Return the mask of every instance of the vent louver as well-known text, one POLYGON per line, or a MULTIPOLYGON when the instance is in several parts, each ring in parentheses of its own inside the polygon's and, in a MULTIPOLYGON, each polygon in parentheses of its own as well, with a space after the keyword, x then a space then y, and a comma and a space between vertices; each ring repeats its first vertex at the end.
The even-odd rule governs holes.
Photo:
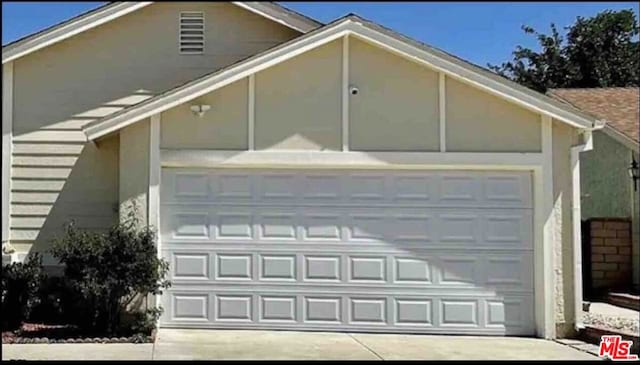
POLYGON ((205 31, 204 12, 196 12, 190 11, 188 12, 181 12, 179 22, 179 49, 181 54, 203 54, 205 43, 204 33, 205 31))

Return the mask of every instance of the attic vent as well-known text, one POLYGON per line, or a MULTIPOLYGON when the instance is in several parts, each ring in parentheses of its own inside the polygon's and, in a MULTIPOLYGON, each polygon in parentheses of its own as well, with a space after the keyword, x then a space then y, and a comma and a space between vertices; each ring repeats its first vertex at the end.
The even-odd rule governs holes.
POLYGON ((179 49, 181 54, 202 54, 204 51, 204 41, 205 43, 204 34, 204 12, 199 12, 190 11, 188 12, 180 12, 179 39, 179 49))

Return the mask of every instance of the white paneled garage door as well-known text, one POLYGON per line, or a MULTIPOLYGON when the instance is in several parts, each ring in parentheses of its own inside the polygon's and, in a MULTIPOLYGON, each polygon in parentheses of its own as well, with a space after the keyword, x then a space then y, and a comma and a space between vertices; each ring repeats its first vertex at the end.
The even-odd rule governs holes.
POLYGON ((533 312, 533 261, 531 175, 527 172, 331 170, 184 169, 164 168, 161 182, 161 241, 163 257, 170 262, 172 287, 163 295, 162 304, 165 309, 160 325, 167 327, 255 328, 403 332, 457 334, 531 335, 535 332, 533 312))

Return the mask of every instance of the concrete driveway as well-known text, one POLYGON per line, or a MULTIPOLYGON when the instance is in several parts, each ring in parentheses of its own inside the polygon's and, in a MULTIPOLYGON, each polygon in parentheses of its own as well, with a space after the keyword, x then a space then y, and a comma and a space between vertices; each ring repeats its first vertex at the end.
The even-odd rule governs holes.
POLYGON ((521 359, 532 360, 593 360, 597 357, 556 342, 530 338, 519 338, 374 334, 274 331, 198 330, 176 330, 162 329, 155 344, 102 344, 2 345, 3 360, 15 359, 124 360, 206 360, 234 359, 364 360, 418 359, 425 360, 514 360, 521 359))

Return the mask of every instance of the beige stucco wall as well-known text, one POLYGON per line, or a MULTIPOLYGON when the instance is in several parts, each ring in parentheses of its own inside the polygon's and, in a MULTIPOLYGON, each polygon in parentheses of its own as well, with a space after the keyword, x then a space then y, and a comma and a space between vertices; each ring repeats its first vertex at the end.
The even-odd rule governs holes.
MULTIPOLYGON (((112 137, 99 141, 97 145, 88 144, 81 129, 83 125, 149 97, 150 93, 161 92, 259 52, 297 36, 298 32, 229 3, 187 2, 164 2, 154 4, 38 51, 14 61, 13 114, 14 151, 13 155, 10 239, 19 252, 26 252, 35 243, 38 250, 48 249, 55 227, 75 217, 82 216, 91 227, 104 228, 116 221, 120 202, 119 193, 127 194, 128 188, 120 189, 119 182, 128 178, 118 176, 118 161, 130 163, 131 156, 119 158, 119 136, 112 137), (204 55, 180 55, 178 51, 178 27, 179 11, 200 10, 205 12, 206 46, 204 55)), ((124 152, 135 146, 124 145, 124 152)))
POLYGON ((255 75, 255 146, 256 150, 271 149, 332 150, 341 150, 341 89, 342 41, 338 40, 317 48, 260 72, 255 75))
POLYGON ((129 126, 121 130, 119 134, 120 141, 119 160, 119 197, 120 219, 122 221, 132 218, 137 219, 140 224, 146 224, 148 219, 148 198, 149 176, 149 150, 150 134, 149 130, 150 122, 146 119, 135 124, 129 126))
MULTIPOLYGON (((438 74, 428 68, 352 37, 349 42, 350 52, 349 85, 359 88, 359 95, 349 95, 349 149, 356 151, 439 151, 439 105, 438 74)), ((260 150, 341 150, 342 73, 342 39, 322 46, 255 74, 255 149, 260 150)), ((540 115, 468 85, 446 77, 446 98, 447 152, 541 152, 540 115)), ((246 79, 232 84, 162 114, 162 148, 185 148, 243 150, 247 148, 247 125, 248 87, 246 79), (203 103, 212 105, 212 110, 199 119, 190 112, 189 106, 203 103), (216 110, 216 105, 225 106, 216 110)))
POLYGON ((349 42, 350 48, 350 58, 349 77, 351 85, 359 88, 360 94, 349 96, 350 150, 391 151, 439 151, 438 73, 355 38, 351 37, 349 42))
POLYGON ((248 79, 245 78, 189 102, 168 110, 161 114, 161 148, 176 149, 180 148, 187 149, 206 149, 239 150, 247 149, 248 140, 247 135, 248 131, 248 79), (208 105, 212 108, 200 118, 189 109, 191 105, 203 105, 208 105))
POLYGON ((555 280, 554 285, 556 330, 558 337, 564 337, 572 333, 575 312, 574 307, 574 293, 573 276, 574 264, 572 218, 572 169, 570 155, 570 147, 579 144, 579 137, 576 129, 554 120, 552 128, 553 170, 553 206, 552 217, 554 230, 553 235, 553 264, 555 280))
POLYGON ((541 152, 540 119, 539 115, 480 90, 447 77, 445 81, 446 87, 446 141, 447 151, 459 152, 541 152))

